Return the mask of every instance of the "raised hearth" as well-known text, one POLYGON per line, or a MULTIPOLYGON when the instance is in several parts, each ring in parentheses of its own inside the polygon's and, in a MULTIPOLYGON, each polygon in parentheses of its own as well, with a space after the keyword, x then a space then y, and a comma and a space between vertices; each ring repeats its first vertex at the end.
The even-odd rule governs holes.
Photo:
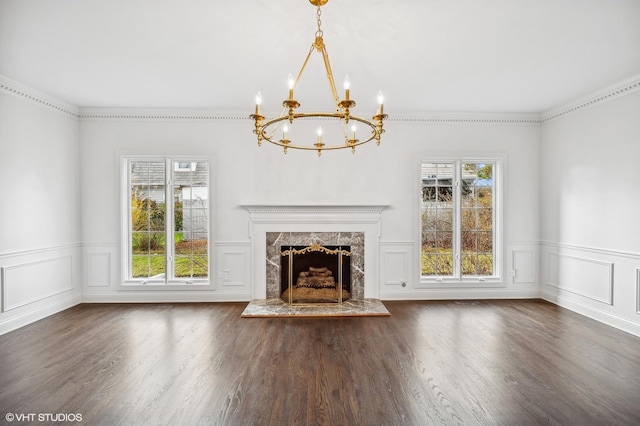
POLYGON ((380 300, 374 299, 349 300, 341 305, 312 307, 314 306, 292 306, 278 298, 273 299, 259 300, 254 300, 249 303, 240 317, 247 318, 288 317, 316 317, 337 316, 341 317, 350 316, 390 316, 389 312, 380 300))

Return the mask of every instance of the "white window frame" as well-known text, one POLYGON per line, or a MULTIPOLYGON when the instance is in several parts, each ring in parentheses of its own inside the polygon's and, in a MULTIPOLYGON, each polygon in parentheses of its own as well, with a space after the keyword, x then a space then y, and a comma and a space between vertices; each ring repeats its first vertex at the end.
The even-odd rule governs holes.
POLYGON ((456 154, 444 156, 422 156, 417 166, 417 180, 418 188, 415 205, 417 230, 415 234, 417 238, 417 271, 419 278, 416 288, 434 288, 477 287, 481 288, 488 287, 505 287, 506 283, 504 279, 503 230, 504 225, 503 212, 503 191, 506 166, 506 158, 505 154, 462 155, 456 154), (424 163, 456 163, 456 181, 453 188, 459 187, 461 164, 470 163, 493 163, 494 189, 493 187, 494 207, 493 217, 494 225, 493 234, 494 259, 493 276, 462 276, 460 269, 460 253, 459 238, 461 227, 459 190, 455 192, 454 225, 454 255, 455 263, 453 276, 422 275, 421 257, 422 253, 422 239, 421 235, 422 225, 421 205, 422 179, 421 172, 424 163))
MULTIPOLYGON (((213 270, 211 249, 212 233, 212 178, 212 167, 213 161, 208 157, 192 156, 120 155, 120 183, 121 252, 122 256, 121 269, 122 280, 118 288, 128 290, 201 290, 213 288, 213 281, 211 275, 213 270), (169 278, 173 267, 171 255, 174 251, 174 238, 166 239, 165 246, 167 265, 164 279, 133 278, 130 269, 130 258, 132 253, 130 221, 131 213, 131 187, 129 167, 131 161, 148 161, 165 163, 165 190, 165 207, 174 197, 174 189, 172 183, 174 175, 182 170, 195 170, 196 162, 206 162, 208 166, 208 219, 207 254, 208 274, 207 278, 169 278), (177 166, 178 163, 190 163, 190 169, 182 169, 177 166)), ((165 231, 165 235, 173 235, 174 209, 170 208, 165 211, 165 223, 171 225, 165 231)))

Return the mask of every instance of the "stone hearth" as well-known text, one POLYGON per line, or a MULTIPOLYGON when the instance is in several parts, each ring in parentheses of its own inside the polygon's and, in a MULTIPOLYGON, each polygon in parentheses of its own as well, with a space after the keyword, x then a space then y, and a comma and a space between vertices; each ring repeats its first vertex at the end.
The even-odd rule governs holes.
POLYGON ((350 316, 390 316, 389 312, 380 300, 374 299, 349 300, 341 305, 316 307, 304 306, 290 306, 285 302, 278 298, 273 298, 264 300, 254 300, 249 303, 241 316, 245 318, 291 317, 303 317, 350 316))

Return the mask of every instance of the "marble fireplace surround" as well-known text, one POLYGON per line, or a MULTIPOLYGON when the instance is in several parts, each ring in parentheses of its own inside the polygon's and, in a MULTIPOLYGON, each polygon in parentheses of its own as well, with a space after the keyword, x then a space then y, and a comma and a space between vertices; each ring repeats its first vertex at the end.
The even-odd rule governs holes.
POLYGON ((315 243, 324 246, 348 246, 351 253, 350 258, 351 298, 359 300, 364 298, 364 232, 267 232, 266 245, 266 299, 281 297, 281 246, 310 246, 315 243))
POLYGON ((388 206, 380 205, 298 205, 293 206, 271 205, 242 205, 249 213, 249 232, 251 240, 251 267, 252 271, 251 290, 251 299, 267 299, 279 297, 279 259, 276 270, 273 257, 276 250, 273 246, 277 239, 277 244, 304 244, 316 242, 328 245, 346 244, 359 252, 353 262, 357 267, 355 272, 352 263, 352 277, 357 279, 356 290, 353 295, 353 299, 379 299, 379 243, 381 227, 381 213, 388 206), (273 248, 268 248, 269 243, 273 248))

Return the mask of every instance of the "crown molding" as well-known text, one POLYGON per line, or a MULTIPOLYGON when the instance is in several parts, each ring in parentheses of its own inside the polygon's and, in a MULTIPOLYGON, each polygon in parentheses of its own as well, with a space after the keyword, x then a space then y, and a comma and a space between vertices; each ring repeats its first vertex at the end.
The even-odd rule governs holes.
MULTIPOLYGON (((386 122, 404 124, 493 124, 516 125, 541 125, 560 119, 574 113, 640 90, 640 74, 631 78, 580 99, 540 113, 435 112, 391 114, 386 122)), ((205 109, 163 108, 115 108, 77 107, 38 90, 0 75, 0 92, 5 92, 81 120, 133 120, 137 121, 144 120, 176 120, 227 121, 250 120, 248 112, 223 112, 205 109)))
MULTIPOLYGON (((248 112, 236 113, 223 113, 218 111, 203 109, 121 108, 84 108, 79 109, 79 118, 83 120, 94 120, 98 121, 107 120, 162 120, 186 120, 225 121, 250 120, 248 112)), ((409 124, 426 124, 430 123, 453 124, 477 124, 540 125, 540 115, 536 113, 468 113, 432 112, 423 114, 394 114, 388 118, 386 122, 409 124)))
POLYGON ((538 125, 541 123, 540 118, 540 114, 536 113, 482 112, 428 112, 423 114, 397 114, 389 117, 387 121, 392 122, 412 124, 423 124, 427 123, 446 124, 495 124, 518 125, 538 125))
POLYGON ((23 84, 19 83, 0 74, 0 91, 8 93, 65 114, 75 118, 79 118, 79 109, 75 106, 62 101, 52 96, 23 84))
POLYGON ((218 111, 205 109, 165 108, 109 108, 81 107, 79 110, 79 117, 83 120, 157 120, 192 120, 215 121, 240 120, 250 120, 249 113, 225 113, 218 111))
POLYGON ((585 97, 553 109, 546 111, 541 114, 541 123, 545 124, 549 122, 554 121, 574 113, 609 101, 634 92, 640 89, 640 74, 631 78, 594 93, 585 97))

